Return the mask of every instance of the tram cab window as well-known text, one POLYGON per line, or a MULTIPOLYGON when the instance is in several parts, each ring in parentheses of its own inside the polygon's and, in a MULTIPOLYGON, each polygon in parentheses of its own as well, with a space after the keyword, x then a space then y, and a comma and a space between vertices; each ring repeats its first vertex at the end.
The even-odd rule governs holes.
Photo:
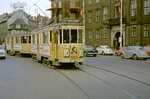
POLYGON ((77 30, 76 29, 72 29, 71 32, 71 43, 77 43, 77 30))
POLYGON ((27 43, 27 36, 22 36, 21 39, 21 43, 27 43))
POLYGON ((31 36, 28 36, 28 42, 30 45, 31 41, 31 36))
POLYGON ((65 30, 64 28, 63 33, 63 43, 69 43, 69 29, 67 29, 65 30))
POLYGON ((43 41, 44 44, 47 43, 48 39, 47 32, 43 32, 42 34, 43 38, 42 37, 43 41))
POLYGON ((33 34, 32 37, 32 43, 35 44, 35 34, 33 34))
POLYGON ((50 38, 50 44, 52 41, 52 31, 50 31, 50 36, 49 34, 50 38))
POLYGON ((79 35, 77 36, 79 36, 78 39, 79 43, 82 43, 83 41, 82 37, 83 39, 82 34, 83 31, 81 30, 78 31, 79 35))

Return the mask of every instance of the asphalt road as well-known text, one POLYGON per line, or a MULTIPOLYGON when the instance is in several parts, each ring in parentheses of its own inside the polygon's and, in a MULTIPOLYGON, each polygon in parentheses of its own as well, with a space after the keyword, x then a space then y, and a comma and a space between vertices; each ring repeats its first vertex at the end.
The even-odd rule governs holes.
POLYGON ((137 61, 128 59, 120 59, 119 57, 111 56, 102 56, 100 55, 96 57, 86 57, 84 64, 80 66, 80 68, 67 67, 63 67, 59 68, 54 67, 50 69, 37 62, 33 62, 31 58, 24 58, 11 56, 7 56, 6 60, 0 59, 0 99, 150 99, 150 88, 149 84, 150 74, 149 72, 150 68, 150 60, 143 61, 138 59, 137 61))

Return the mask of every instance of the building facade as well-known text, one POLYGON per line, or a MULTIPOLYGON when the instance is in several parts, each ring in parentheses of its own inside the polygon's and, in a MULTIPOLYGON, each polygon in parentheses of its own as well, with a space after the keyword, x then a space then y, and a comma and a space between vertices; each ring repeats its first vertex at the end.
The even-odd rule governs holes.
MULTIPOLYGON (((87 45, 98 46, 101 44, 105 44, 116 49, 117 49, 121 46, 138 45, 145 46, 150 44, 150 0, 122 0, 122 10, 123 8, 122 15, 122 33, 120 33, 120 16, 118 12, 120 7, 120 0, 84 0, 85 3, 84 5, 85 11, 84 10, 85 16, 85 42, 87 45)), ((69 18, 78 19, 80 12, 82 8, 82 2, 83 0, 50 0, 52 5, 52 6, 49 10, 53 11, 52 12, 52 18, 53 22, 58 22, 63 19, 65 18, 69 18)))
POLYGON ((122 0, 122 7, 123 11, 122 16, 122 40, 118 39, 120 38, 120 16, 118 13, 120 4, 120 0, 85 0, 85 22, 86 44, 90 45, 97 46, 101 44, 101 42, 105 42, 103 43, 106 44, 114 48, 119 48, 120 44, 120 42, 122 42, 122 46, 135 45, 142 45, 140 46, 150 45, 150 0, 122 0))
POLYGON ((50 10, 52 12, 52 16, 51 21, 55 23, 56 23, 62 20, 63 19, 67 18, 78 19, 80 12, 82 4, 81 5, 81 0, 50 0, 51 2, 51 8, 50 8, 46 10, 50 10))
POLYGON ((32 30, 38 28, 38 21, 34 20, 33 17, 32 17, 22 10, 18 10, 16 11, 15 11, 10 14, 8 14, 6 13, 0 16, 0 31, 1 29, 0 34, 0 40, 3 41, 4 41, 5 37, 9 34, 16 33, 31 32, 32 30))

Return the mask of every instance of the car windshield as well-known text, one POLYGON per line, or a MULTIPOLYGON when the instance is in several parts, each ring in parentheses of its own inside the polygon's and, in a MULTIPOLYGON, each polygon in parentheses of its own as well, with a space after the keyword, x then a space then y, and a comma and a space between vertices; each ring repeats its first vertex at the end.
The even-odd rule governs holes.
POLYGON ((4 48, 0 46, 0 49, 2 49, 4 48))
POLYGON ((94 48, 91 46, 87 46, 84 48, 93 50, 94 48))
POLYGON ((105 47, 106 49, 110 49, 110 47, 105 47))

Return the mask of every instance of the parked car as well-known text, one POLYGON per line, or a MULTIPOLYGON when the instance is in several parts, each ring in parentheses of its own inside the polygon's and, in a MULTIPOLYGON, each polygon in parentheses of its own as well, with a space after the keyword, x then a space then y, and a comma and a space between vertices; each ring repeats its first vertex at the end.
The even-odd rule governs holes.
POLYGON ((150 46, 145 46, 144 49, 147 53, 150 57, 150 46))
POLYGON ((120 55, 125 49, 126 51, 128 47, 120 47, 120 49, 115 51, 115 55, 117 56, 121 56, 120 55))
POLYGON ((96 57, 97 53, 97 51, 91 46, 85 46, 84 49, 84 55, 87 56, 91 56, 91 55, 95 57, 96 57))
POLYGON ((101 45, 96 48, 96 49, 98 52, 98 54, 106 55, 107 54, 112 55, 113 54, 113 50, 107 45, 101 45))
POLYGON ((138 46, 128 46, 127 50, 124 50, 121 54, 121 58, 131 58, 135 60, 140 59, 145 59, 149 58, 148 54, 147 54, 143 48, 144 47, 138 46))
POLYGON ((5 60, 6 55, 6 51, 4 49, 2 45, 0 45, 0 58, 4 58, 5 60))

